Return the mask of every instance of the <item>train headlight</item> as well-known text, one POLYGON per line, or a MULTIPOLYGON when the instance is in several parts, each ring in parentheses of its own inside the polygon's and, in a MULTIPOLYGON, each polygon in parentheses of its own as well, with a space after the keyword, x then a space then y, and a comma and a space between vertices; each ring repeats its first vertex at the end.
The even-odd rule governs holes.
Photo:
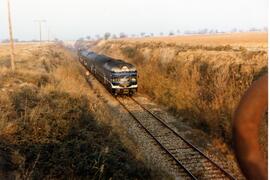
POLYGON ((131 80, 132 82, 136 82, 138 80, 136 78, 132 78, 131 80))
POLYGON ((117 78, 113 78, 112 81, 113 82, 117 82, 119 80, 117 78))

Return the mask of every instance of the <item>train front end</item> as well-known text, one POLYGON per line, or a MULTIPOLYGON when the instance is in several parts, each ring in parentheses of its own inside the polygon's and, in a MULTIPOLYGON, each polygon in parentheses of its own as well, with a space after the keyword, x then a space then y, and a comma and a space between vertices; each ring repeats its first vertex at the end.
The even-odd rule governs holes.
POLYGON ((114 95, 121 94, 132 95, 136 93, 137 91, 138 86, 137 83, 137 72, 136 68, 132 65, 127 63, 121 62, 119 62, 119 61, 111 65, 111 77, 110 75, 111 81, 111 90, 114 95))

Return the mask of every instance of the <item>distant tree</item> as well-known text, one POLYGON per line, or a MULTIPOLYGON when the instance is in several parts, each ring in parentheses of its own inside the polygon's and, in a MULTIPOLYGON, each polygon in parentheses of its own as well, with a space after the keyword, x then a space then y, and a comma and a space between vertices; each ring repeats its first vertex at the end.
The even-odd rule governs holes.
POLYGON ((180 34, 181 32, 178 28, 177 30, 177 34, 180 34))
MULTIPOLYGON (((10 39, 5 39, 1 42, 5 43, 9 43, 10 41, 10 39)), ((16 42, 20 42, 19 39, 16 38, 12 41, 16 42)))
POLYGON ((144 32, 142 32, 140 33, 141 37, 144 37, 146 33, 144 32))
POLYGON ((209 34, 214 34, 215 32, 215 30, 214 29, 210 29, 209 32, 209 34))
POLYGON ((5 43, 9 43, 11 41, 9 39, 5 39, 1 42, 5 43))
POLYGON ((120 38, 126 38, 128 36, 123 32, 122 31, 119 35, 120 38))
POLYGON ((213 34, 218 34, 219 31, 216 29, 212 29, 211 32, 213 34))
POLYGON ((229 31, 232 33, 238 32, 237 28, 234 28, 229 31))
POLYGON ((207 34, 208 33, 208 29, 206 28, 204 29, 202 29, 197 32, 197 34, 207 34))
MULTIPOLYGON (((84 38, 82 37, 77 40, 78 41, 84 41, 84 38)), ((56 39, 55 37, 54 41, 58 41, 57 37, 56 39)))
POLYGON ((150 33, 150 37, 151 35, 153 38, 154 34, 155 33, 150 33))
POLYGON ((170 36, 173 36, 174 34, 173 30, 172 32, 171 30, 169 33, 170 36))
POLYGON ((91 36, 87 35, 89 36, 86 36, 87 41, 88 40, 91 40, 91 36))
POLYGON ((264 27, 263 30, 263 31, 268 32, 268 27, 264 27))
POLYGON ((118 38, 116 34, 113 34, 112 37, 112 39, 117 39, 118 38))
POLYGON ((253 27, 249 29, 250 32, 254 32, 259 31, 259 30, 260 29, 253 27))
POLYGON ((162 32, 159 33, 161 37, 162 36, 165 34, 162 32))
POLYGON ((106 40, 110 38, 111 34, 112 33, 106 32, 104 35, 104 39, 106 40))

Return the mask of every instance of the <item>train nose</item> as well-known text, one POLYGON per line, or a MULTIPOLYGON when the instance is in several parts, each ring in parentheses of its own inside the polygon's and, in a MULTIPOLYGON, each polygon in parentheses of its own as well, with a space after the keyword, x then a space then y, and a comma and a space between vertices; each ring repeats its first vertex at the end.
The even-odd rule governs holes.
POLYGON ((121 78, 120 81, 120 85, 124 87, 128 87, 130 84, 129 78, 125 77, 123 78, 121 78))

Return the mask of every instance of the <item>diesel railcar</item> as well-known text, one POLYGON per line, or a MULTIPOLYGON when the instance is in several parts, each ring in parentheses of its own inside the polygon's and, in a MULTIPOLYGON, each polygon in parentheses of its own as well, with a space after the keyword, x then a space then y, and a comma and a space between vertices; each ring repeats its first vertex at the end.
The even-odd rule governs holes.
POLYGON ((80 62, 107 88, 111 93, 115 95, 122 94, 132 95, 136 93, 138 88, 137 83, 137 71, 134 65, 127 63, 122 60, 116 59, 103 55, 98 54, 94 52, 83 50, 79 50, 78 54, 80 62))

